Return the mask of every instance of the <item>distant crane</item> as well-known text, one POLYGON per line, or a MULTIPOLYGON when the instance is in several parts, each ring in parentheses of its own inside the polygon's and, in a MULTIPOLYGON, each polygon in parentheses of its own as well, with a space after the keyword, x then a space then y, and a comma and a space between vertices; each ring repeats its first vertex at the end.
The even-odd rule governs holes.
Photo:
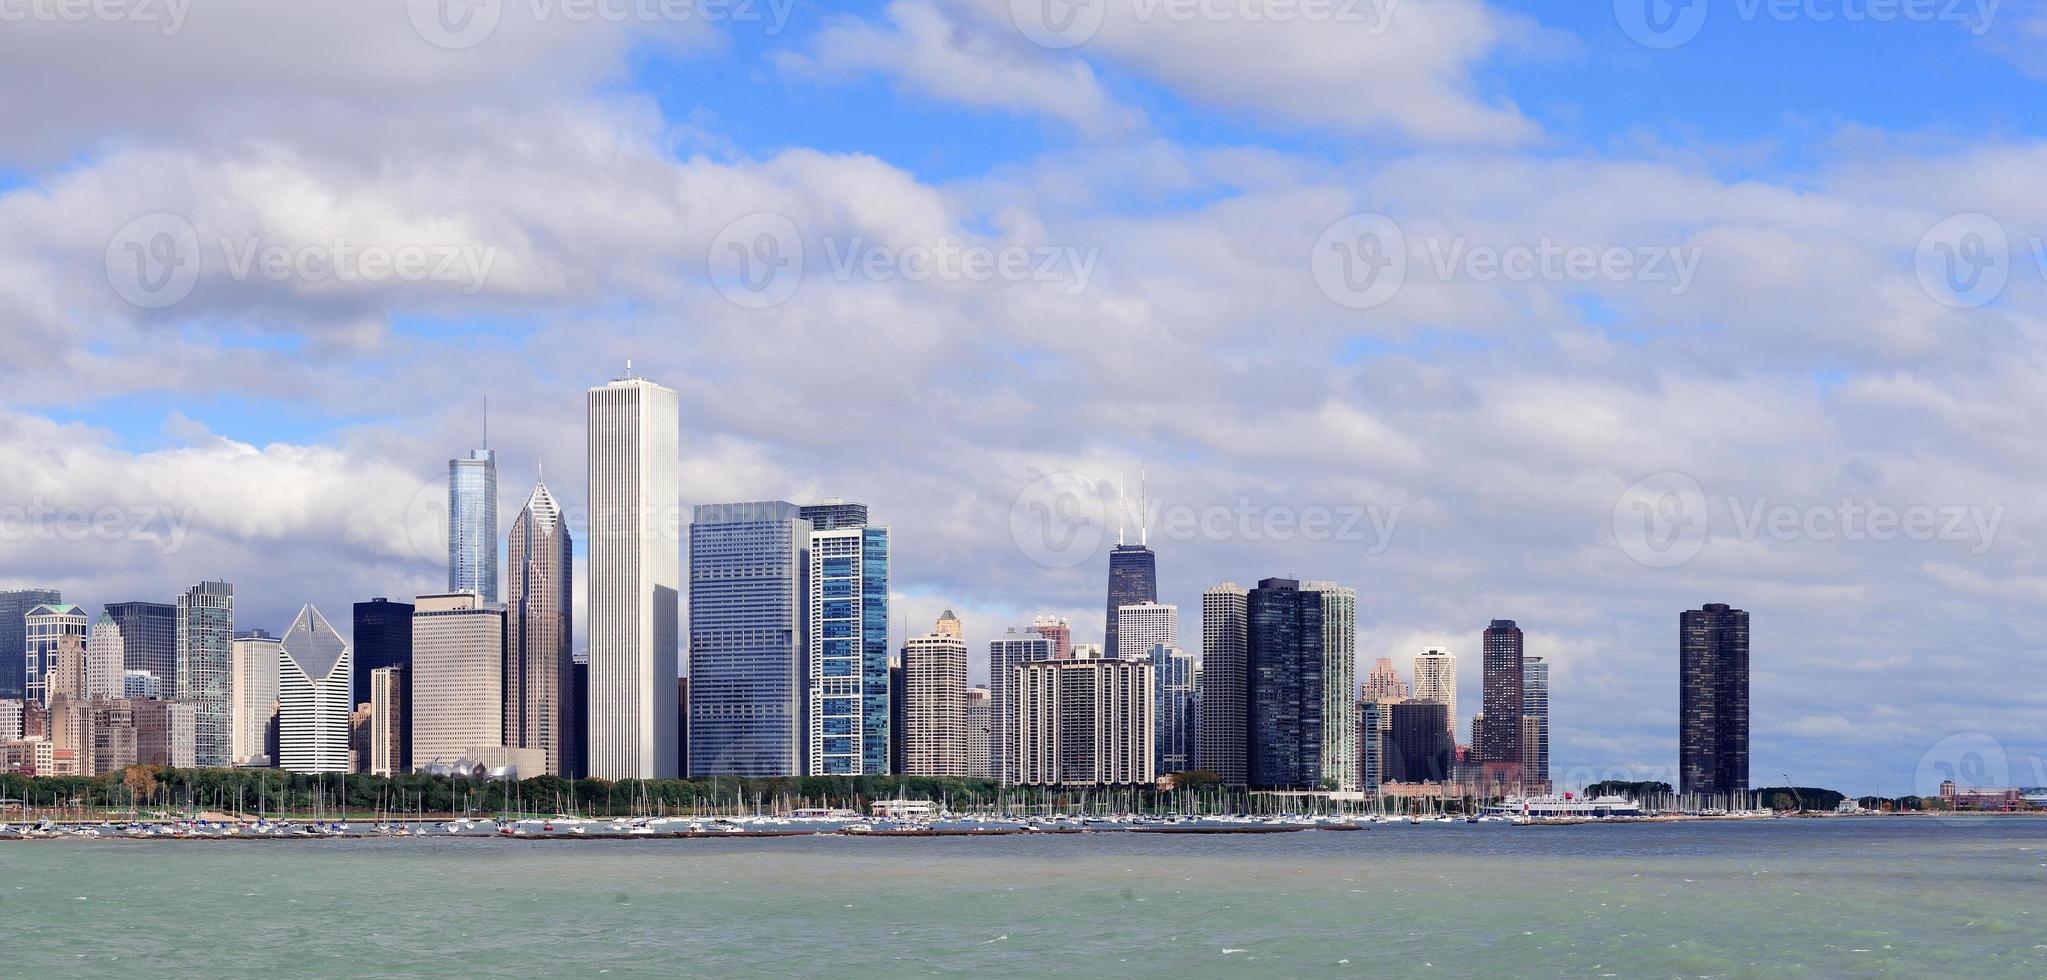
POLYGON ((1794 799, 1798 812, 1804 812, 1805 808, 1802 799, 1802 795, 1798 792, 1798 788, 1794 785, 1791 777, 1786 773, 1780 773, 1783 777, 1787 786, 1794 795, 1794 799))

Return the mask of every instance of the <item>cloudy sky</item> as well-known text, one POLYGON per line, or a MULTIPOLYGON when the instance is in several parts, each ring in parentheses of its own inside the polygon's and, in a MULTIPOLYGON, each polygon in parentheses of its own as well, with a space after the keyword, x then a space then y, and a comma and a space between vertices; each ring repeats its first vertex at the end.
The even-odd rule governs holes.
POLYGON ((1113 486, 1144 472, 1163 589, 1193 646, 1202 588, 1270 576, 1334 579, 1358 588, 1361 661, 1443 645, 1464 656, 1463 704, 1478 704, 1478 635, 1490 618, 1517 618, 1551 664, 1557 774, 1668 777, 1675 762, 1677 613, 1709 601, 1753 612, 1754 778, 1896 793, 1930 788, 1950 766, 1991 783, 2047 784, 2043 415, 2047 410, 2047 196, 2047 4, 2024 0, 1535 3, 1531 0, 891 0, 445 0, 277 3, 273 0, 0 0, 0 91, 0 151, 0 586, 56 586, 77 603, 166 598, 201 577, 237 582, 242 625, 282 629, 296 608, 438 589, 444 462, 477 444, 487 397, 507 524, 540 470, 572 511, 583 502, 582 392, 633 367, 682 393, 683 503, 857 498, 895 528, 897 618, 915 633, 951 606, 976 643, 1043 612, 1099 638, 1113 486))

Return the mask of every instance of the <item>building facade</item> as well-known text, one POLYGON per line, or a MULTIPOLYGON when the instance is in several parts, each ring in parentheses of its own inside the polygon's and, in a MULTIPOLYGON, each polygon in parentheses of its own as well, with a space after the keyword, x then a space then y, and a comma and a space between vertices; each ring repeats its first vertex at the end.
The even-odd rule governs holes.
POLYGON ((1456 749, 1450 726, 1448 705, 1436 701, 1412 699, 1391 706, 1392 725, 1385 746, 1384 766, 1387 783, 1413 784, 1426 782, 1447 783, 1455 773, 1456 749))
POLYGON ((1144 544, 1124 544, 1119 533, 1119 542, 1110 553, 1107 592, 1106 624, 1103 647, 1112 657, 1120 651, 1119 629, 1120 611, 1124 606, 1154 603, 1158 601, 1155 554, 1144 544))
POLYGON ((1524 657, 1523 706, 1523 756, 1524 779, 1530 792, 1546 792, 1550 783, 1549 760, 1549 670, 1543 657, 1524 657))
POLYGON ((1358 792, 1363 788, 1357 730, 1353 720, 1356 698, 1356 589, 1326 581, 1305 582, 1301 590, 1321 596, 1323 624, 1322 707, 1322 750, 1321 773, 1324 784, 1343 792, 1358 792))
POLYGON ((1198 767, 1216 774, 1224 786, 1241 787, 1248 783, 1249 663, 1247 649, 1248 592, 1234 582, 1224 582, 1204 591, 1201 671, 1198 767))
POLYGON ((967 688, 964 711, 964 720, 968 778, 983 780, 996 780, 999 774, 995 761, 990 690, 986 687, 967 688))
POLYGON ((1039 615, 1034 617, 1031 629, 1053 641, 1052 659, 1071 659, 1073 651, 1072 630, 1069 620, 1063 617, 1048 615, 1039 615))
POLYGON ((39 605, 30 609, 25 616, 25 652, 21 658, 26 682, 27 700, 47 708, 51 698, 50 675, 58 669, 60 649, 67 638, 76 638, 82 645, 89 633, 89 619, 84 609, 75 605, 58 603, 54 605, 39 605))
POLYGON ((474 592, 418 596, 415 601, 413 651, 407 696, 412 703, 412 763, 416 769, 434 763, 450 763, 505 747, 503 702, 506 615, 502 607, 488 605, 474 592))
POLYGON ((414 605, 378 597, 365 602, 354 602, 352 612, 353 629, 351 654, 356 668, 352 697, 353 703, 360 705, 371 701, 370 678, 375 670, 385 667, 410 667, 414 605))
POLYGON ((222 768, 232 764, 233 691, 232 648, 234 633, 234 587, 225 581, 201 582, 179 595, 177 602, 175 685, 177 701, 193 706, 195 717, 195 757, 199 767, 222 768))
POLYGON ((370 710, 367 767, 370 774, 386 776, 410 772, 406 754, 405 733, 398 720, 406 716, 405 702, 408 687, 405 677, 406 667, 388 666, 370 671, 370 699, 366 703, 370 710))
POLYGON ((802 775, 808 742, 804 728, 808 630, 806 621, 812 531, 795 504, 773 501, 698 506, 690 529, 689 654, 690 699, 688 772, 695 778, 720 775, 762 777, 802 775))
POLYGON ((135 728, 136 757, 138 764, 172 768, 192 768, 196 763, 196 732, 197 714, 194 706, 160 699, 134 699, 129 701, 135 728))
POLYGON ((1371 698, 1362 698, 1357 702, 1356 719, 1359 751, 1360 793, 1377 794, 1386 779, 1384 764, 1384 738, 1381 733, 1386 728, 1381 717, 1387 714, 1386 706, 1371 698))
POLYGON ((232 720, 232 764, 238 767, 274 767, 277 763, 278 722, 282 663, 281 640, 260 629, 237 634, 232 643, 233 672, 235 679, 235 708, 232 720))
POLYGON ((485 602, 494 604, 500 601, 498 535, 498 476, 495 452, 486 448, 472 451, 468 458, 449 459, 448 506, 448 593, 473 592, 485 602))
POLYGON ((681 762, 674 754, 680 739, 674 693, 680 635, 681 563, 679 401, 673 390, 632 375, 587 392, 588 493, 589 645, 590 700, 587 718, 589 775, 608 779, 667 778, 680 774, 681 762))
POLYGON ((113 618, 122 635, 124 669, 147 671, 158 679, 167 691, 176 691, 178 607, 175 603, 131 601, 107 604, 104 611, 113 618))
POLYGON ((578 722, 571 699, 573 691, 572 607, 573 595, 573 544, 560 507, 543 483, 536 485, 511 527, 506 553, 509 576, 503 686, 504 744, 544 752, 546 775, 569 774, 578 722))
POLYGON ((278 721, 278 767, 293 773, 343 773, 351 770, 350 733, 352 663, 348 644, 311 605, 304 607, 279 644, 278 721))
POLYGON ((26 615, 37 606, 61 606, 61 591, 46 589, 0 590, 0 699, 23 700, 27 695, 27 647, 26 615))
POLYGON ((1012 628, 990 642, 989 653, 991 712, 994 739, 997 746, 995 765, 999 770, 996 778, 1006 784, 1018 782, 1016 742, 1018 727, 1018 703, 1016 695, 1017 668, 1023 665, 1054 660, 1054 640, 1033 628, 1012 628))
POLYGON ((1107 655, 1114 658, 1133 659, 1149 657, 1156 646, 1174 647, 1178 645, 1177 625, 1178 615, 1177 606, 1153 601, 1126 605, 1119 608, 1116 638, 1113 644, 1104 644, 1107 655))
MULTIPOLYGON (((1154 771, 1160 777, 1194 770, 1198 747, 1198 707, 1197 696, 1201 672, 1199 656, 1178 647, 1160 644, 1153 647, 1146 658, 1154 667, 1153 685, 1157 696, 1154 711, 1156 742, 1154 753, 1154 771)), ((1126 618, 1124 625, 1127 638, 1130 623, 1126 618)))
POLYGON ((1415 657, 1413 665, 1413 700, 1431 701, 1445 705, 1446 710, 1445 727, 1454 746, 1456 736, 1457 712, 1457 657, 1443 648, 1429 647, 1415 657))
POLYGON ((1073 660, 1024 663, 1015 668, 1018 709, 1017 737, 1011 752, 1017 756, 1017 783, 1029 786, 1089 787, 1142 786, 1153 784, 1157 778, 1151 762, 1156 735, 1153 724, 1153 668, 1150 661, 1077 657, 1073 660))
POLYGON ((1513 620, 1494 619, 1482 635, 1482 712, 1486 720, 1484 730, 1474 737, 1473 747, 1482 763, 1522 763, 1522 714, 1524 706, 1524 635, 1513 620))
POLYGON ((891 691, 889 642, 889 528, 864 524, 865 506, 841 502, 800 510, 837 525, 827 530, 812 529, 809 543, 807 609, 808 636, 805 687, 806 773, 813 775, 883 774, 891 771, 891 691))
POLYGON ((1710 604, 1680 615, 1680 794, 1708 797, 1745 793, 1749 786, 1749 614, 1725 604, 1710 604))
POLYGON ((110 614, 103 612, 100 618, 94 622, 87 639, 83 692, 85 697, 111 700, 123 697, 125 672, 124 661, 125 644, 120 628, 110 614))
MULTIPOLYGON (((965 777, 970 773, 967 719, 967 647, 963 639, 947 634, 936 625, 932 633, 907 640, 901 657, 904 685, 904 771, 909 775, 965 777)), ((939 624, 954 619, 948 610, 939 624)))

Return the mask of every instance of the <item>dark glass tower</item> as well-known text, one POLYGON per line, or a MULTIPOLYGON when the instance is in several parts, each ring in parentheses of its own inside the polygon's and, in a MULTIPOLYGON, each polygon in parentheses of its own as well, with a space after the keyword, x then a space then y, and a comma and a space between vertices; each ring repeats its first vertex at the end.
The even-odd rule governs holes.
POLYGON ((1683 612, 1680 627, 1680 793, 1713 796, 1742 793, 1748 789, 1749 747, 1749 614, 1725 604, 1709 604, 1700 609, 1683 612))
POLYGON ((1385 741, 1385 756, 1383 763, 1386 782, 1401 783, 1444 782, 1451 776, 1455 761, 1455 748, 1449 729, 1448 706, 1437 701, 1407 700, 1390 705, 1391 728, 1385 741))
POLYGON ((1482 711, 1485 721, 1480 742, 1474 746, 1483 762, 1516 763, 1521 762, 1524 670, 1524 635, 1513 620, 1496 620, 1483 633, 1482 711))
POLYGON ((14 591, 0 591, 0 699, 21 699, 25 697, 27 672, 26 659, 26 614, 39 605, 59 605, 62 601, 60 592, 56 590, 31 589, 14 591))
POLYGON ((358 602, 353 605, 352 625, 354 642, 351 704, 357 706, 371 702, 372 671, 386 667, 400 667, 404 672, 405 696, 400 698, 399 740, 400 744, 396 765, 408 772, 411 759, 413 699, 411 689, 413 604, 376 598, 367 602, 358 602))
POLYGON ((156 677, 165 692, 176 691, 177 609, 175 604, 137 601, 108 604, 104 609, 120 630, 123 643, 123 670, 146 670, 156 677))
POLYGON ((1323 690, 1323 605, 1321 593, 1301 592, 1298 581, 1274 578, 1261 581, 1248 595, 1247 612, 1248 785, 1253 789, 1319 789, 1321 781, 1323 690))
POLYGON ((1157 602, 1156 556, 1145 544, 1130 545, 1119 543, 1110 554, 1104 650, 1106 656, 1115 656, 1119 648, 1117 644, 1118 611, 1120 606, 1157 602))

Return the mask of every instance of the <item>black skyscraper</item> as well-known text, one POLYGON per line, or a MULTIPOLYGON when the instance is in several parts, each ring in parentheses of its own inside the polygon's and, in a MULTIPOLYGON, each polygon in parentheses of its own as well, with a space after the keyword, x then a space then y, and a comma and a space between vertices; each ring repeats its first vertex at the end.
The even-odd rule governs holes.
MULTIPOLYGON (((589 771, 589 713, 589 671, 588 652, 584 651, 576 656, 572 669, 573 696, 571 700, 574 719, 569 728, 572 736, 570 755, 574 759, 573 770, 576 778, 587 778, 589 771)), ((687 750, 687 714, 684 710, 678 734, 679 746, 687 750)), ((681 679, 681 708, 687 708, 687 677, 681 679)), ((686 754, 678 758, 686 759, 686 754)))
POLYGON ((1449 731, 1448 705, 1436 701, 1408 700, 1391 705, 1391 728, 1385 743, 1384 771, 1387 782, 1405 783, 1444 782, 1451 776, 1455 761, 1455 747, 1449 731))
POLYGON ((1111 553, 1108 583, 1104 655, 1114 657, 1118 652, 1117 639, 1118 611, 1120 606, 1157 602, 1156 555, 1144 544, 1132 545, 1118 543, 1111 553))
POLYGON ((1474 745, 1480 761, 1510 763, 1522 761, 1523 675, 1523 633, 1512 620, 1493 620, 1483 635, 1482 664, 1482 711, 1485 719, 1481 743, 1474 745))
POLYGON ((383 597, 356 603, 353 607, 353 630, 352 705, 369 703, 371 674, 376 669, 394 666, 404 668, 405 694, 400 700, 399 728, 402 760, 411 760, 413 698, 411 694, 413 604, 389 601, 383 597))
POLYGON ((1712 604, 1681 614, 1680 685, 1680 793, 1719 796, 1745 792, 1749 784, 1749 614, 1724 604, 1712 604))
POLYGON ((38 605, 56 605, 61 603, 61 594, 58 590, 31 589, 25 590, 0 591, 0 699, 24 699, 26 688, 26 614, 38 605))
POLYGON ((1323 678, 1323 625, 1321 593, 1301 592, 1297 580, 1267 579, 1249 593, 1247 609, 1248 778, 1251 789, 1319 789, 1321 781, 1323 678))
POLYGON ((176 657, 177 609, 176 604, 134 601, 107 604, 105 610, 120 630, 123 642, 123 669, 128 670, 147 670, 158 680, 167 698, 177 690, 176 657))

